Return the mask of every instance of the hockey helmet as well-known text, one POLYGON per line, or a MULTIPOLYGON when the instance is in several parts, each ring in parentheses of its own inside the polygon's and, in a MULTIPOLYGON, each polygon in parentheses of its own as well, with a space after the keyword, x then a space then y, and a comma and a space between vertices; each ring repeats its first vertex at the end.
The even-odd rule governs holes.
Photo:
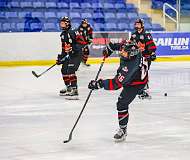
POLYGON ((65 16, 66 17, 61 17, 60 22, 61 24, 61 22, 65 22, 65 27, 60 27, 64 30, 67 30, 71 28, 71 22, 69 17, 65 16))

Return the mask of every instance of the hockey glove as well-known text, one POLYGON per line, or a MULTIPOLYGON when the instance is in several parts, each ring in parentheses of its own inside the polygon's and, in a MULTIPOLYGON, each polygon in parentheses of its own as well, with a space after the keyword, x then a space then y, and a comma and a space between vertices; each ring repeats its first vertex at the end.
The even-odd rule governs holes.
POLYGON ((91 80, 91 81, 88 86, 88 88, 93 90, 103 88, 103 83, 102 79, 97 80, 99 81, 91 80))
POLYGON ((155 61, 156 59, 156 54, 155 53, 153 54, 149 57, 148 56, 148 61, 155 61))
POLYGON ((112 53, 107 47, 103 50, 102 54, 105 58, 109 57, 112 53))
POLYGON ((69 55, 66 55, 66 56, 62 54, 58 54, 56 62, 57 65, 63 64, 63 62, 67 59, 69 59, 69 55))

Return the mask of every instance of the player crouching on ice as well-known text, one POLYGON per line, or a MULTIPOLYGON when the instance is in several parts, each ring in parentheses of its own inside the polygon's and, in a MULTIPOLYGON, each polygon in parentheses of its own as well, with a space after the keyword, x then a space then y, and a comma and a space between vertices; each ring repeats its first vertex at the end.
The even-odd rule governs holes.
POLYGON ((89 83, 88 88, 91 89, 98 89, 103 88, 106 90, 115 90, 119 89, 123 87, 123 89, 118 99, 117 105, 118 115, 119 124, 120 128, 118 132, 114 135, 114 138, 116 142, 124 141, 126 139, 127 133, 127 127, 129 116, 129 111, 128 113, 129 105, 135 98, 138 93, 144 88, 148 81, 148 65, 137 46, 135 43, 129 41, 124 44, 120 43, 109 43, 109 44, 103 52, 103 55, 106 57, 110 56, 113 52, 114 51, 120 51, 120 65, 117 71, 117 72, 116 76, 112 79, 100 79, 96 81, 93 80, 89 83))

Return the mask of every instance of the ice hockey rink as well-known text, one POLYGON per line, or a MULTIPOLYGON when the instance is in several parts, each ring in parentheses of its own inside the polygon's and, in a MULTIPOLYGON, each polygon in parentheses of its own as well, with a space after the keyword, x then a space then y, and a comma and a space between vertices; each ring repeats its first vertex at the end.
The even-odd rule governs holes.
MULTIPOLYGON (((79 79, 79 84, 80 100, 76 101, 72 101, 66 100, 58 95, 59 90, 64 87, 60 72, 60 67, 58 66, 43 76, 37 79, 30 72, 34 70, 39 73, 45 70, 48 66, 42 67, 40 66, 32 67, 0 68, 0 160, 101 160, 121 160, 125 159, 132 160, 188 160, 190 155, 190 62, 157 62, 152 64, 150 75, 150 92, 152 96, 152 100, 139 100, 138 96, 130 106, 130 119, 128 127, 128 136, 125 142, 121 143, 115 143, 112 138, 118 128, 117 120, 116 103, 120 90, 111 92, 102 90, 94 91, 80 120, 74 132, 72 141, 64 145, 62 141, 68 138, 69 132, 73 125, 81 109, 88 94, 87 83, 96 76, 99 65, 93 65, 88 68, 81 66, 78 73, 79 79), (169 95, 167 97, 163 96, 165 92, 169 95)), ((105 64, 100 75, 101 78, 108 78, 113 77, 119 64, 105 64)))

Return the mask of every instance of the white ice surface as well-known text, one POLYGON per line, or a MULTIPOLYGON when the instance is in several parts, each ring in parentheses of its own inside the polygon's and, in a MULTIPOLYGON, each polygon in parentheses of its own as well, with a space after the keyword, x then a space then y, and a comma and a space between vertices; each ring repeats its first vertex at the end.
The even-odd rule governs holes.
MULTIPOLYGON (((32 76, 31 71, 34 70, 39 73, 48 67, 29 67, 7 68, 0 68, 0 160, 126 160, 189 160, 190 154, 190 63, 178 63, 156 63, 152 64, 150 76, 150 92, 153 98, 152 100, 139 100, 137 97, 134 102, 130 105, 130 119, 128 129, 128 136, 126 142, 122 143, 115 143, 112 138, 118 127, 116 107, 117 98, 121 90, 112 92, 102 90, 94 91, 79 123, 73 135, 73 140, 67 144, 63 144, 62 141, 68 138, 68 134, 74 123, 89 91, 87 87, 88 82, 95 77, 99 65, 94 65, 89 68, 81 67, 78 73, 80 98, 80 101, 70 101, 58 96, 58 91, 64 87, 60 72, 60 68, 57 67, 38 79, 32 76), (165 92, 169 93, 167 97, 163 96, 165 92)), ((106 64, 103 68, 100 78, 111 78, 115 73, 118 65, 106 64)))

